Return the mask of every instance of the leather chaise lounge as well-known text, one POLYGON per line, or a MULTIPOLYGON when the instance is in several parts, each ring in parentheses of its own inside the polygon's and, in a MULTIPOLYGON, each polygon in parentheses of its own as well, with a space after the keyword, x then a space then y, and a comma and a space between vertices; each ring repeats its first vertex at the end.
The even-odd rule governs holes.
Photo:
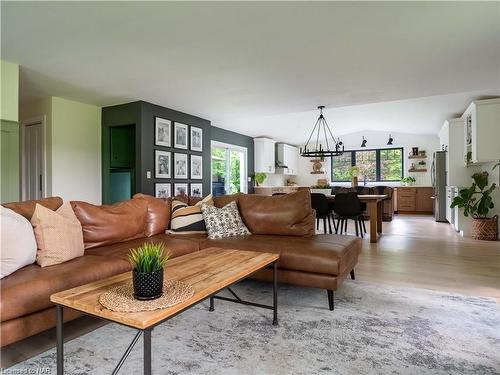
MULTIPOLYGON (((173 258, 214 246, 245 250, 279 253, 278 272, 278 282, 310 287, 326 289, 330 310, 334 309, 334 293, 350 273, 354 279, 354 270, 361 248, 361 239, 352 236, 338 235, 314 235, 315 214, 311 207, 309 191, 300 191, 295 193, 271 197, 241 194, 213 198, 215 205, 221 207, 233 200, 237 203, 243 220, 252 234, 245 237, 211 240, 201 234, 178 235, 166 234, 165 230, 169 228, 171 199, 163 200, 137 193, 133 199, 109 206, 97 206, 77 201, 71 202, 74 212, 82 225, 85 248, 85 255, 64 263, 43 268, 34 264, 22 268, 1 280, 0 309, 2 347, 43 331, 55 326, 55 308, 48 298, 53 293, 132 270, 126 256, 130 249, 138 246, 147 241, 164 243, 173 258)), ((33 201, 3 204, 30 220, 37 202, 55 211, 63 203, 59 196, 33 201)), ((65 322, 76 318, 80 315, 71 309, 64 312, 65 322)), ((254 275, 257 279, 270 280, 272 275, 266 270, 254 275)), ((189 204, 193 204, 198 200, 183 196, 176 198, 185 200, 189 204)))

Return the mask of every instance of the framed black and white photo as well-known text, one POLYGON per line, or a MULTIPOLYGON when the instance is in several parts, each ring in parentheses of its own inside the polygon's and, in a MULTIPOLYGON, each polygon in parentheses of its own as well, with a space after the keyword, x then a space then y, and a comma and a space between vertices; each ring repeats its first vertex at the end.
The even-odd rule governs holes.
POLYGON ((177 179, 187 179, 188 177, 188 155, 186 154, 178 153, 174 153, 174 178, 177 179))
POLYGON ((190 195, 194 197, 202 197, 203 195, 203 184, 201 183, 191 183, 190 186, 190 195))
POLYGON ((174 146, 175 148, 186 149, 188 148, 188 125, 187 125, 180 123, 174 123, 174 146))
POLYGON ((171 197, 171 184, 169 183, 155 183, 155 197, 158 198, 167 198, 171 197))
POLYGON ((155 150, 155 178, 171 178, 171 153, 166 151, 155 150))
POLYGON ((203 129, 201 128, 191 126, 190 129, 190 138, 191 150, 194 151, 202 152, 203 150, 203 129))
POLYGON ((186 183, 176 183, 174 184, 175 196, 180 195, 188 195, 188 184, 186 183))
POLYGON ((202 156, 198 155, 191 155, 191 165, 190 169, 191 173, 191 179, 202 179, 203 177, 203 165, 202 167, 203 161, 202 156))
POLYGON ((167 147, 171 147, 171 121, 169 120, 158 117, 155 117, 155 145, 167 147))

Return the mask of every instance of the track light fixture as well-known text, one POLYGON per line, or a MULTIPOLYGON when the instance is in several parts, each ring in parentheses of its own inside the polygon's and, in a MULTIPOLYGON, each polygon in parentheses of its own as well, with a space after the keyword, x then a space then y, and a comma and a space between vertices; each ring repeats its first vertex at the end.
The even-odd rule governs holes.
POLYGON ((390 133, 389 138, 387 144, 388 145, 393 145, 393 139, 391 134, 390 133))
POLYGON ((362 143, 360 147, 364 148, 368 147, 366 145, 367 141, 363 135, 362 139, 362 143))

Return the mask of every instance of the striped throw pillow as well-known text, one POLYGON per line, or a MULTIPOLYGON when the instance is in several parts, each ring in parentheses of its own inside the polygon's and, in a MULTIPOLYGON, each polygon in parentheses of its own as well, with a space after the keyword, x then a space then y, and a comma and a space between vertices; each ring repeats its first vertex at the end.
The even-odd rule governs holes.
POLYGON ((206 233, 206 228, 201 208, 201 204, 213 205, 213 200, 211 194, 193 206, 189 206, 185 203, 175 199, 172 202, 171 221, 170 226, 171 230, 167 233, 184 233, 188 234, 195 233, 206 233))

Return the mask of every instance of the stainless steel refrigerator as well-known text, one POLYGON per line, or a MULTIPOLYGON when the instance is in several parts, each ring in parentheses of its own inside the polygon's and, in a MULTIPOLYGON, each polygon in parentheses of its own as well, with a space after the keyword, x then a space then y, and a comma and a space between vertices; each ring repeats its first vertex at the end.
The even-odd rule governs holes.
POLYGON ((447 200, 446 183, 446 151, 436 151, 433 155, 433 160, 431 170, 431 177, 433 189, 434 209, 434 216, 436 221, 441 222, 446 222, 446 204, 447 200))

